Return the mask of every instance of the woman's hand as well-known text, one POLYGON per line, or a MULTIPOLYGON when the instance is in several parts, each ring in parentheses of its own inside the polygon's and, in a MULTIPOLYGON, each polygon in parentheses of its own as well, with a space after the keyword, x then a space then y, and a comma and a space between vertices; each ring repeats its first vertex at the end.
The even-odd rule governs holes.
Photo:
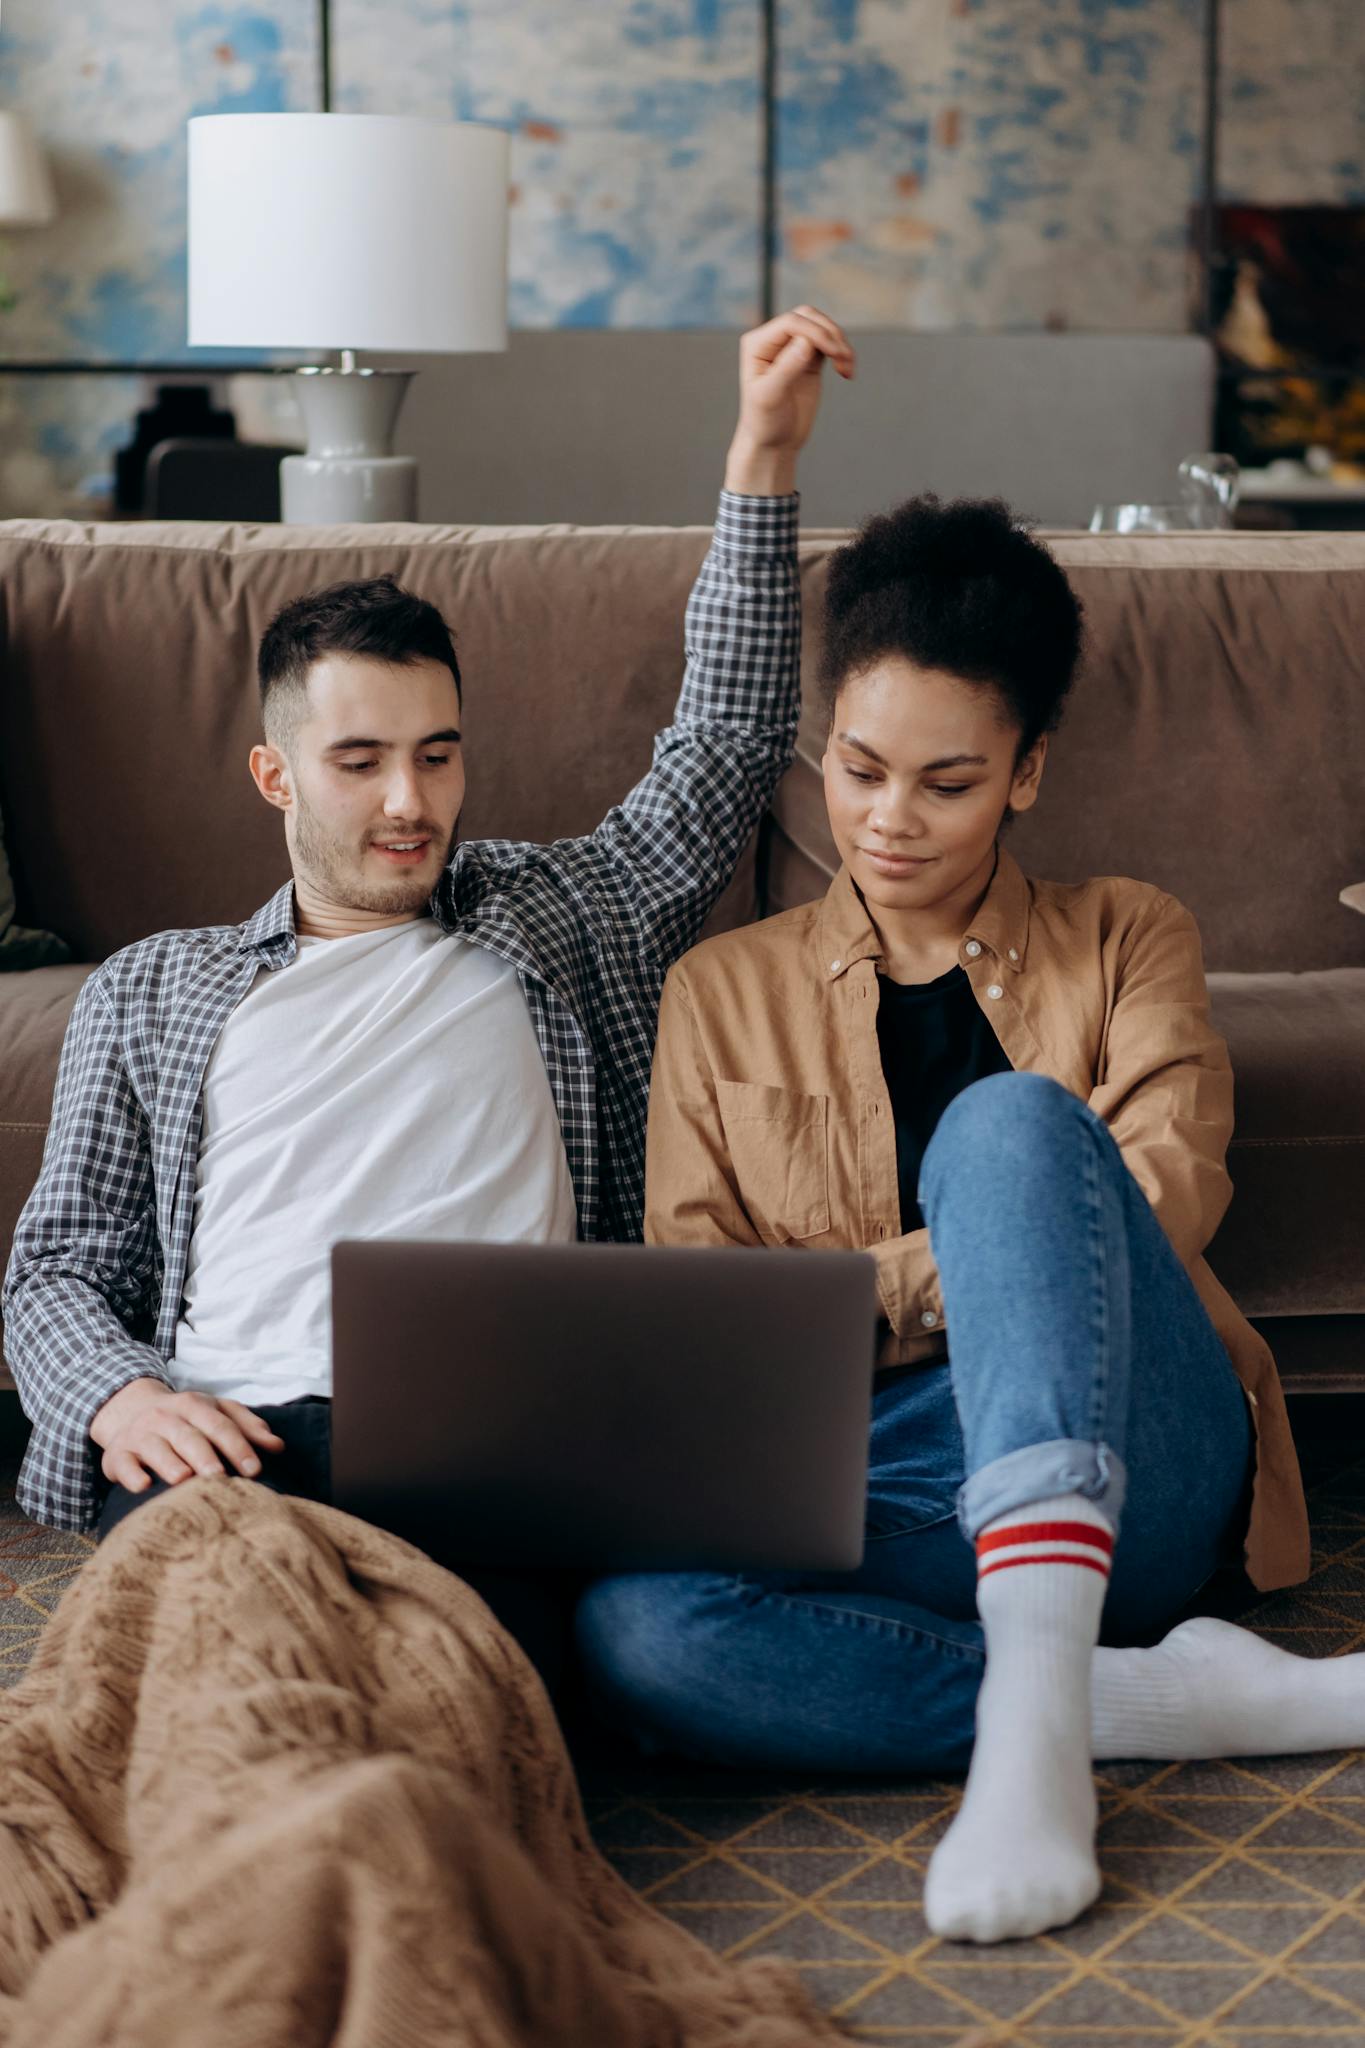
POLYGON ((810 434, 820 402, 822 368, 827 358, 846 380, 855 375, 855 353, 844 332, 829 316, 808 305, 782 314, 742 336, 740 346, 740 411, 725 473, 725 488, 746 495, 786 495, 795 487, 796 456, 810 434))

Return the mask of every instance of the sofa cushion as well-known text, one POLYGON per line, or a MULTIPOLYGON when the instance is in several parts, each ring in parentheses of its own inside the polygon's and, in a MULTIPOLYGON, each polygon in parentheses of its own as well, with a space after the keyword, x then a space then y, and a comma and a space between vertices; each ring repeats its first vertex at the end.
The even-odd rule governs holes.
POLYGON ((1228 1162, 1235 1189, 1233 1204, 1208 1256, 1215 1271, 1246 1313, 1260 1317, 1365 1313, 1365 974, 1365 968, 1289 974, 1217 974, 1209 977, 1214 1020, 1228 1042, 1236 1080, 1236 1126, 1228 1162))
POLYGON ((0 1043, 6 1049, 0 1075, 0 1274, 7 1264, 15 1226, 39 1172, 48 1125, 59 1057, 67 1023, 80 987, 93 968, 69 965, 40 968, 0 979, 0 1043))

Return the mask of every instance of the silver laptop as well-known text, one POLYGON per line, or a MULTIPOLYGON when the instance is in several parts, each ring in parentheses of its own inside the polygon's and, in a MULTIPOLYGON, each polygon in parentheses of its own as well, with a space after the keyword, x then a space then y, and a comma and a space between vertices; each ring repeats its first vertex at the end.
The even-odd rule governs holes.
POLYGON ((400 1534, 449 1563, 594 1569, 854 1569, 862 1555, 877 1302, 874 1260, 864 1252, 518 1245, 370 1240, 336 1244, 332 1262, 333 1375, 332 1486, 336 1505, 400 1534))

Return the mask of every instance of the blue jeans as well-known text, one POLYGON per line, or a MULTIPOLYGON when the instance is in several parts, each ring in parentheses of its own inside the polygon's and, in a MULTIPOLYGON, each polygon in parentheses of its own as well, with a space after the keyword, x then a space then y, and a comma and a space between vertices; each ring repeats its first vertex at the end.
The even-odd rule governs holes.
POLYGON ((1246 1520, 1253 1452, 1247 1400, 1192 1284, 1102 1121, 1052 1080, 1013 1072, 979 1081, 949 1105, 925 1154, 920 1194, 942 1285, 952 1359, 884 1374, 873 1401, 865 1559, 852 1574, 653 1573, 604 1578, 584 1593, 576 1626, 595 1710, 642 1745, 733 1766, 820 1772, 941 1772, 967 1767, 985 1651, 975 1605, 974 1536, 987 1521, 1042 1499, 1080 1492, 1121 1529, 1103 1620, 1103 1641, 1132 1644, 1159 1635, 1219 1566, 1236 1558, 1246 1520))

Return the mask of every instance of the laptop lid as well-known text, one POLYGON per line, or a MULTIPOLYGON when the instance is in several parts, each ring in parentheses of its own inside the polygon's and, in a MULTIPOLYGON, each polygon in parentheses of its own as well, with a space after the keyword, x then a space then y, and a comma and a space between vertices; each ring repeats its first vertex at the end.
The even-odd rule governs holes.
POLYGON ((853 1569, 862 1555, 877 1304, 874 1260, 863 1252, 582 1245, 503 1245, 372 1240, 336 1244, 332 1262, 333 1372, 332 1479, 335 1504, 408 1538, 447 1562, 589 1569, 853 1569))

